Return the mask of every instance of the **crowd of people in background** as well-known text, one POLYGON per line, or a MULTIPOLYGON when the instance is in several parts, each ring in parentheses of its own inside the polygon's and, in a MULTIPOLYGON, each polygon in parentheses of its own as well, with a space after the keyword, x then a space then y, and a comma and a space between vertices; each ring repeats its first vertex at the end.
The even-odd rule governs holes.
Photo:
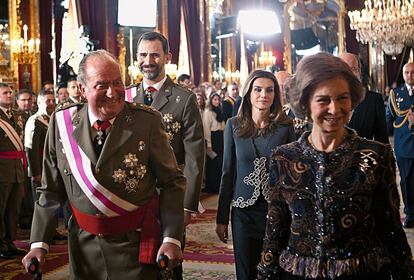
MULTIPOLYGON (((374 279, 412 279, 414 270, 411 252, 403 228, 414 228, 414 63, 407 63, 403 69, 404 85, 387 88, 383 95, 369 90, 362 76, 359 58, 349 52, 337 56, 321 53, 303 58, 294 73, 253 70, 244 83, 216 81, 194 85, 190 75, 184 73, 174 81, 165 73, 165 65, 171 58, 167 38, 156 32, 147 32, 138 41, 137 61, 144 78, 140 83, 125 90, 117 60, 106 51, 98 50, 86 55, 81 63, 78 77, 73 77, 58 87, 47 81, 37 95, 27 88, 14 92, 9 85, 0 83, 0 127, 5 133, 0 142, 0 171, 10 175, 0 177, 0 259, 8 259, 24 255, 24 266, 35 256, 42 263, 53 239, 67 239, 56 232, 56 213, 60 212, 69 231, 71 274, 78 279, 108 279, 113 275, 156 279, 155 256, 167 255, 176 279, 182 279, 182 252, 185 247, 185 228, 199 211, 199 192, 219 194, 215 231, 220 241, 228 243, 231 228, 237 279, 335 279, 339 280, 374 279), (164 238, 139 251, 140 262, 150 266, 134 266, 139 243, 147 240, 126 224, 114 231, 108 227, 97 232, 92 224, 111 223, 101 217, 136 215, 144 211, 136 209, 158 209, 151 221, 161 220, 160 226, 149 230, 151 240, 162 232, 164 238), (22 228, 32 228, 31 249, 27 252, 14 246, 18 224, 22 228), (401 224, 394 154, 400 173, 405 218, 401 224), (110 263, 103 262, 98 246, 108 255, 114 254, 122 257, 110 263), (113 234, 127 237, 128 241, 104 238, 113 234), (91 169, 83 170, 78 163, 83 160, 91 169), (391 135, 395 136, 393 148, 388 142, 391 135), (132 96, 132 102, 126 102, 126 92, 132 96), (68 222, 72 212, 76 221, 68 222)), ((148 225, 140 224, 143 236, 148 225)), ((149 219, 147 213, 139 219, 149 219)))

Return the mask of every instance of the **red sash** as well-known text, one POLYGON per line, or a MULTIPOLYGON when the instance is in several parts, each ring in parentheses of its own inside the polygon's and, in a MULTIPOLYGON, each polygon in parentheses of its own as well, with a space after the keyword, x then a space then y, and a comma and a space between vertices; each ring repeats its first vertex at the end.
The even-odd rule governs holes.
POLYGON ((27 165, 27 161, 25 153, 22 151, 0 151, 0 158, 3 159, 20 159, 23 161, 24 169, 26 170, 27 165))
POLYGON ((81 212, 72 205, 71 206, 75 218, 79 226, 84 230, 92 234, 100 236, 110 235, 117 235, 136 230, 137 229, 141 229, 140 243, 139 262, 145 264, 155 264, 155 260, 158 249, 160 245, 160 241, 161 237, 159 219, 159 206, 158 195, 154 195, 150 202, 129 213, 113 217, 92 215, 81 212))

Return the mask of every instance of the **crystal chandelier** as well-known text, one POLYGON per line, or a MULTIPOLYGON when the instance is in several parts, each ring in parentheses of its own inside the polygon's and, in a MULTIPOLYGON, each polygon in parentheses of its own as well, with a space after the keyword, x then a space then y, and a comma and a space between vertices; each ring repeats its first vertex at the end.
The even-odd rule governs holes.
POLYGON ((414 0, 365 0, 365 8, 360 11, 352 11, 348 12, 350 20, 350 28, 357 31, 356 36, 357 40, 365 44, 369 42, 375 43, 381 46, 386 55, 391 55, 395 60, 395 56, 401 53, 406 43, 411 43, 414 33, 414 0))
POLYGON ((28 40, 28 28, 26 24, 23 27, 24 34, 24 38, 20 38, 12 40, 11 45, 11 49, 14 55, 14 57, 19 64, 32 64, 36 62, 38 54, 40 53, 40 39, 36 38, 37 39, 30 38, 32 39, 28 40))
POLYGON ((258 58, 259 62, 259 65, 266 69, 270 69, 272 66, 276 64, 276 57, 274 56, 273 55, 272 51, 262 51, 260 57, 258 58))

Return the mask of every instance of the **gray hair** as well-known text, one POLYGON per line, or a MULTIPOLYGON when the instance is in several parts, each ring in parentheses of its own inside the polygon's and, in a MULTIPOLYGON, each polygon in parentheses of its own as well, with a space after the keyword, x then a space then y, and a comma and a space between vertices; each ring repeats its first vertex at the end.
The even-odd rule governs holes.
POLYGON ((331 79, 342 78, 349 83, 352 105, 353 110, 365 97, 365 89, 361 82, 353 73, 349 66, 339 58, 327 53, 319 53, 317 54, 308 56, 303 58, 299 63, 295 74, 286 81, 287 87, 286 86, 287 93, 290 97, 290 102, 297 117, 302 117, 309 116, 310 112, 309 108, 310 98, 311 95, 316 86, 320 83, 331 79))
POLYGON ((116 64, 120 65, 119 64, 115 56, 109 52, 103 49, 99 49, 85 54, 80 63, 77 78, 77 82, 83 86, 85 86, 87 77, 86 73, 87 63, 90 58, 95 57, 100 57, 104 58, 105 57, 110 60, 113 60, 116 64))

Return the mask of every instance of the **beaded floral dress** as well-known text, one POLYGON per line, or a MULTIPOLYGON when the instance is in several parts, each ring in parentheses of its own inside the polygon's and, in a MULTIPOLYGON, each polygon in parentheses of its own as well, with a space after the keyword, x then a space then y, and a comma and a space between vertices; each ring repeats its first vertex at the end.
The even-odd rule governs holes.
POLYGON ((403 269, 406 263, 410 263, 411 251, 401 224, 399 212, 399 197, 395 180, 395 162, 390 146, 358 137, 353 130, 347 129, 348 133, 342 144, 334 151, 330 153, 321 152, 314 149, 307 140, 310 132, 305 132, 298 141, 278 147, 272 154, 270 170, 270 201, 264 246, 261 261, 258 267, 259 279, 277 279, 285 271, 294 275, 306 278, 334 278, 345 275, 355 275, 366 272, 377 272, 383 265, 395 264, 403 269))

